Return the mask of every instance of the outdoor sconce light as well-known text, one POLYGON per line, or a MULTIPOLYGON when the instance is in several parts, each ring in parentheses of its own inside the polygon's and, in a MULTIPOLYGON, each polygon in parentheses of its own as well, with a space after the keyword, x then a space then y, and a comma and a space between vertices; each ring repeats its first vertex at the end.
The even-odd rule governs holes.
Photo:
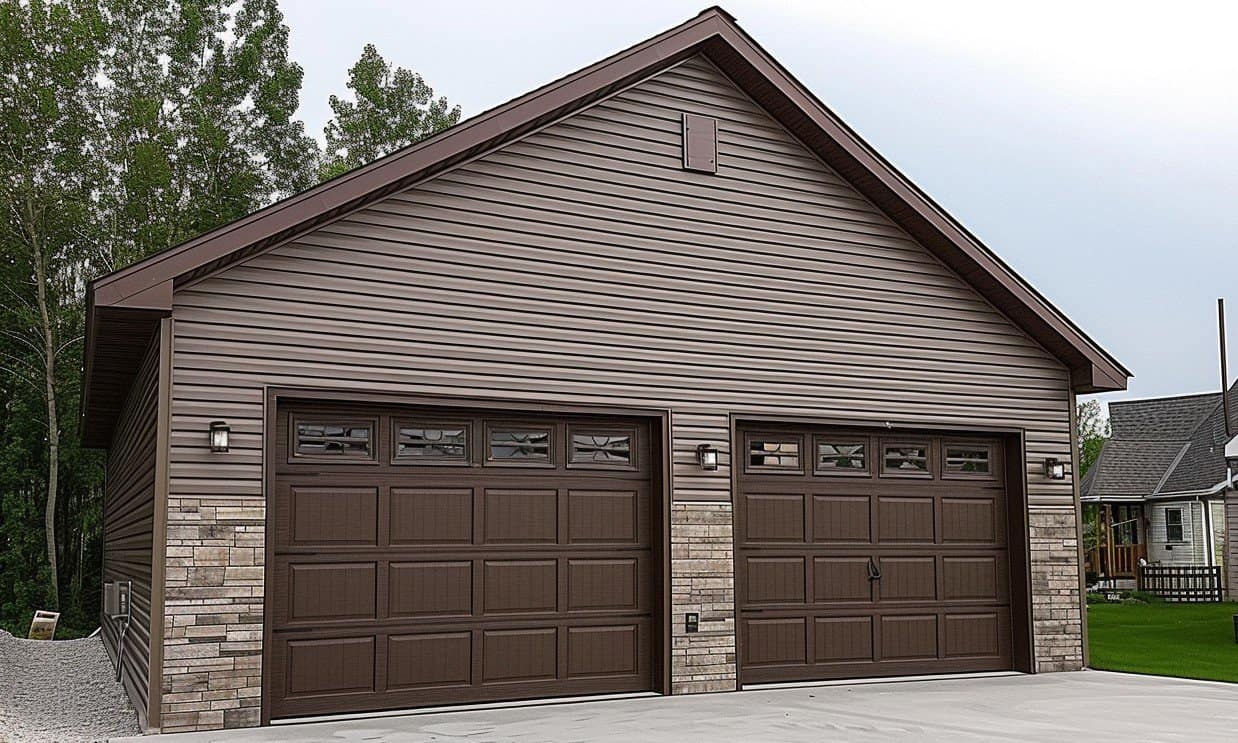
POLYGON ((1066 477, 1065 468, 1065 464, 1056 458, 1045 458, 1044 463, 1045 474, 1049 480, 1064 480, 1066 477))
POLYGON ((699 465, 703 470, 714 471, 718 469, 718 450, 714 447, 708 444, 702 443, 697 448, 697 457, 699 465))
POLYGON ((210 423, 209 429, 210 451, 215 452, 229 452, 229 447, 230 427, 225 421, 214 421, 210 423))

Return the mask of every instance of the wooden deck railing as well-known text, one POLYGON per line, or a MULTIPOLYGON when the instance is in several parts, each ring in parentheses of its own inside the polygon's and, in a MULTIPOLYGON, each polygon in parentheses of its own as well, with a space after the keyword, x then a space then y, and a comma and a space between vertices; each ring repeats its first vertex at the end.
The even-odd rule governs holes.
POLYGON ((1088 550, 1085 556, 1086 570, 1107 578, 1134 578, 1138 577, 1139 562, 1147 556, 1147 544, 1122 544, 1120 545, 1104 545, 1088 550))

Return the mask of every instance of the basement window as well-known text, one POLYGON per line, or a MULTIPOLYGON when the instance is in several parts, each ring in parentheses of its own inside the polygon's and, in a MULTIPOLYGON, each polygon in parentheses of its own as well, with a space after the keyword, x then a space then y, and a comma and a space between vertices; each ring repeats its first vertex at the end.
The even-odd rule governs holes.
POLYGON ((1166 526, 1166 538, 1167 542, 1185 542, 1183 516, 1183 510, 1179 508, 1170 508, 1165 510, 1166 526))

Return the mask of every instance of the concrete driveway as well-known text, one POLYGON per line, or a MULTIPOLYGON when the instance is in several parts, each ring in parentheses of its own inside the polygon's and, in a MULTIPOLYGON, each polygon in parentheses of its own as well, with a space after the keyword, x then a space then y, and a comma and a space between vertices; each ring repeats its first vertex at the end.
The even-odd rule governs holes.
POLYGON ((351 721, 280 726, 242 731, 162 736, 159 743, 226 743, 287 741, 332 743, 363 741, 489 743, 493 742, 562 743, 588 741, 670 743, 733 741, 783 743, 835 741, 1071 741, 1233 741, 1238 738, 1238 685, 1085 671, 1066 673, 784 689, 679 697, 656 697, 476 711, 441 712, 351 721))

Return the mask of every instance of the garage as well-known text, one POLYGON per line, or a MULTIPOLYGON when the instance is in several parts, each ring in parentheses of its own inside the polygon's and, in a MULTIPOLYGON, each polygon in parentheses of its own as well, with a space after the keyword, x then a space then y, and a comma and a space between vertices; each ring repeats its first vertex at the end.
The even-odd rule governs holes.
POLYGON ((657 450, 647 418, 550 417, 486 411, 321 404, 280 406, 272 456, 272 537, 268 542, 268 580, 264 692, 273 718, 487 701, 654 690, 661 683, 659 601, 662 518, 654 491, 657 450))
POLYGON ((249 727, 305 716, 624 692, 709 693, 772 682, 1005 669, 1039 673, 1082 669, 1087 663, 1074 415, 1076 395, 1125 389, 1129 371, 865 142, 721 10, 715 9, 381 159, 91 282, 87 295, 81 428, 84 445, 109 451, 104 513, 104 580, 133 586, 134 631, 104 615, 100 623, 144 728, 167 733, 249 727))
POLYGON ((1023 541, 1011 524, 1004 441, 996 437, 868 432, 833 428, 750 426, 740 429, 744 458, 737 474, 737 582, 741 682, 746 684, 1015 669, 1016 628, 1012 626, 1012 584, 1023 592, 1023 541))

